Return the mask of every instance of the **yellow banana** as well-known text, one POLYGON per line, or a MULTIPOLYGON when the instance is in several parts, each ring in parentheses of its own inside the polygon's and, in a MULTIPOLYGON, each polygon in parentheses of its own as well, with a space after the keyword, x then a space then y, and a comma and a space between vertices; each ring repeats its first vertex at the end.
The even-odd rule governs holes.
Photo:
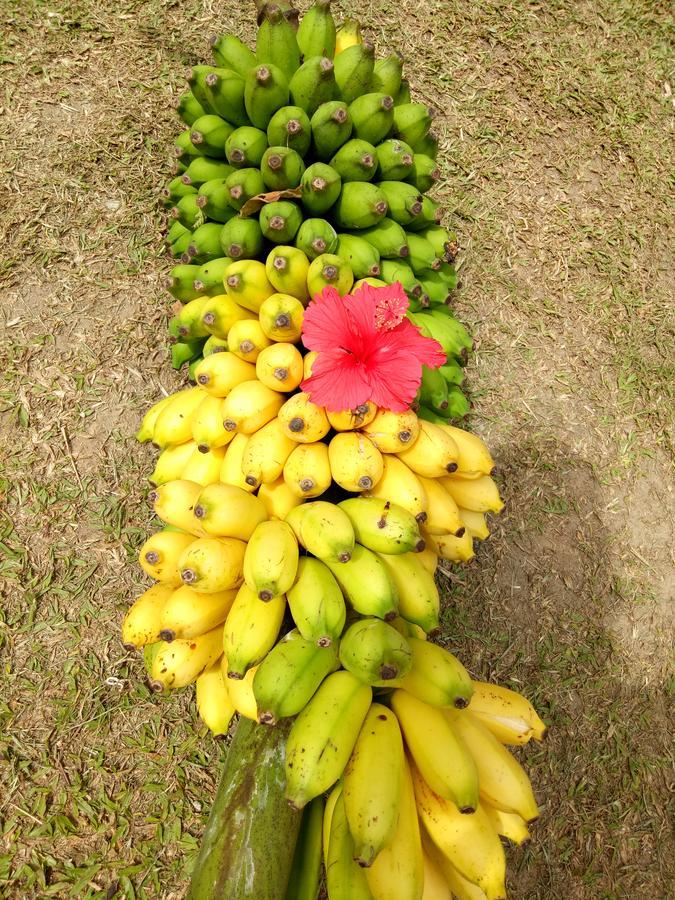
POLYGON ((198 521, 193 514, 193 508, 202 486, 192 481, 179 479, 157 486, 148 494, 148 498, 153 505, 154 513, 167 525, 174 526, 193 535, 200 536, 204 534, 198 521))
POLYGON ((422 829, 422 838, 425 860, 425 892, 422 900, 449 900, 453 897, 457 900, 485 900, 486 896, 484 891, 472 882, 465 878, 439 850, 433 843, 426 832, 422 829), (429 880, 429 897, 427 897, 427 876, 429 880))
POLYGON ((467 710, 445 710, 444 714, 453 730, 472 755, 476 765, 480 782, 480 794, 482 799, 501 810, 519 815, 529 824, 538 817, 539 812, 529 778, 520 764, 515 758, 482 723, 467 710))
POLYGON ((369 437, 382 453, 398 453, 413 446, 419 436, 420 430, 419 420, 414 411, 394 412, 390 410, 380 409, 370 423, 366 423, 362 429, 369 437))
POLYGON ((234 589, 210 593, 201 593, 185 585, 173 591, 162 608, 159 617, 161 639, 168 642, 178 639, 189 639, 204 634, 224 622, 238 592, 234 589))
POLYGON ((286 460, 283 471, 283 477, 290 490, 297 496, 305 499, 309 499, 319 496, 329 488, 332 480, 327 445, 321 442, 315 442, 306 444, 293 444, 294 448, 286 460))
POLYGON ((360 429, 372 422, 378 412, 378 407, 371 402, 367 402, 353 409, 349 409, 333 412, 326 410, 326 413, 331 426, 335 431, 350 431, 360 429))
POLYGON ((439 624, 440 598, 433 574, 429 573, 420 560, 418 553, 407 553, 395 555, 378 553, 378 557, 384 564, 398 594, 398 609, 402 617, 419 626, 426 632, 434 630, 439 624))
POLYGON ((438 554, 431 548, 428 545, 424 550, 416 554, 416 558, 425 569, 429 573, 433 576, 435 574, 438 564, 438 554))
POLYGON ((283 404, 283 396, 256 380, 245 382, 233 388, 225 399, 223 406, 223 420, 225 429, 250 435, 259 429, 277 415, 283 404))
POLYGON ((336 644, 344 628, 346 617, 346 607, 340 587, 328 567, 318 559, 311 557, 302 557, 299 561, 296 580, 287 593, 289 607, 294 621, 301 635, 307 640, 311 641, 324 648, 336 644))
POLYGON ((175 640, 169 643, 162 643, 153 662, 152 677, 155 686, 159 686, 163 689, 170 688, 176 689, 194 682, 200 674, 217 662, 222 654, 222 626, 220 625, 205 634, 185 640, 175 640))
POLYGON ((303 377, 305 380, 311 378, 313 364, 316 359, 318 355, 318 351, 310 351, 304 356, 303 361, 303 377))
POLYGON ((353 527, 349 518, 344 511, 334 504, 323 501, 314 501, 297 507, 287 515, 286 520, 293 530, 299 543, 310 553, 325 562, 332 560, 345 563, 351 558, 355 545, 355 537, 353 527))
POLYGON ((438 479, 432 479, 419 476, 420 481, 424 489, 427 501, 426 511, 427 517, 424 523, 425 531, 433 535, 439 535, 450 534, 460 536, 465 532, 465 526, 460 516, 458 507, 449 493, 440 483, 438 479))
POLYGON ((292 806, 299 809, 312 799, 330 788, 341 775, 350 756, 371 702, 372 694, 371 688, 363 684, 348 672, 338 671, 327 677, 304 709, 300 712, 291 729, 286 746, 286 796, 292 806))
POLYGON ((162 450, 170 446, 182 444, 192 438, 191 422, 195 413, 205 396, 204 391, 199 387, 191 387, 176 393, 170 398, 170 402, 161 409, 155 422, 152 437, 152 444, 162 450))
POLYGON ((192 430, 192 438, 201 452, 227 445, 233 439, 233 434, 223 427, 222 398, 206 393, 204 398, 194 414, 191 424, 192 430))
MULTIPOLYGON (((423 840, 423 875, 424 879, 422 896, 421 900, 452 900, 453 895, 443 873, 432 857, 427 851, 427 846, 423 840)), ((426 842, 430 843, 428 837, 426 842)))
POLYGON ((484 540, 489 537, 490 532, 486 522, 485 515, 482 513, 461 508, 458 508, 460 517, 465 527, 473 539, 484 540))
POLYGON ((531 738, 542 740, 546 733, 547 728, 528 699, 517 692, 499 685, 483 682, 473 681, 474 692, 471 703, 471 713, 481 721, 504 745, 525 745, 531 738))
POLYGON ((248 435, 237 433, 232 441, 226 449, 220 472, 220 481, 225 484, 236 486, 250 493, 254 491, 254 487, 246 482, 243 474, 242 467, 243 456, 249 439, 248 435))
POLYGON ((282 392, 290 392, 296 389, 303 379, 303 358, 297 347, 290 343, 277 342, 272 344, 261 352, 256 361, 256 371, 258 379, 269 388, 282 392))
POLYGON ((201 311, 201 320, 205 329, 210 334, 222 339, 227 339, 230 330, 237 321, 251 319, 251 314, 236 303, 233 298, 225 294, 221 294, 205 299, 201 311))
POLYGON ((411 767, 418 811, 423 824, 435 846, 441 852, 441 859, 445 858, 459 871, 462 876, 482 889, 489 900, 502 900, 506 899, 505 884, 505 857, 502 845, 487 816, 480 805, 472 815, 463 815, 452 801, 445 800, 433 792, 420 773, 414 763, 411 767))
POLYGON ((223 649, 228 661, 228 678, 242 679, 248 669, 260 662, 274 645, 278 635, 286 608, 286 599, 283 595, 274 597, 264 603, 245 583, 240 588, 225 621, 223 632, 223 649))
POLYGON ((358 432, 339 432, 331 440, 329 446, 329 459, 333 479, 344 489, 351 492, 371 491, 383 476, 383 456, 368 437, 358 432))
POLYGON ((301 336, 304 313, 304 307, 300 300, 288 294, 276 293, 266 299, 261 305, 259 313, 261 327, 265 335, 272 341, 291 343, 298 342, 301 336))
POLYGON ((469 480, 460 478, 446 477, 442 478, 441 483, 455 501, 459 507, 478 512, 492 512, 499 513, 503 508, 504 504, 500 497, 496 484, 490 476, 483 476, 477 479, 469 480))
POLYGON ((258 320, 243 320, 233 324, 227 334, 227 338, 229 350, 241 359, 255 364, 262 350, 271 345, 271 341, 267 338, 258 320))
MULTIPOLYGON (((404 757, 402 763, 401 795, 399 805, 398 823, 391 842, 380 851, 370 868, 366 869, 366 878, 374 900, 423 900, 425 873, 420 832, 413 785, 409 767, 404 757)), ((446 890, 446 900, 449 900, 449 894, 446 890)))
POLYGON ((177 563, 179 557, 183 550, 195 540, 195 536, 181 532, 162 530, 152 535, 143 545, 140 549, 138 557, 140 565, 147 574, 155 580, 178 586, 181 582, 180 574, 177 563))
POLYGON ((448 473, 456 471, 458 454, 457 446, 452 438, 439 426, 424 420, 419 421, 420 430, 416 441, 411 447, 399 452, 398 457, 411 469, 417 474, 429 478, 435 478, 447 475, 448 473))
POLYGON ((136 440, 142 443, 152 440, 155 424, 160 413, 171 401, 174 395, 169 395, 161 399, 150 407, 150 408, 144 415, 136 435, 136 440))
POLYGON ((196 703, 199 715, 202 720, 216 737, 222 737, 226 735, 235 710, 228 693, 223 677, 221 663, 217 662, 202 673, 196 680, 196 703))
POLYGON ((476 434, 451 425, 440 425, 442 429, 453 438, 457 446, 459 453, 457 461, 458 465, 457 475, 461 475, 465 473, 479 473, 483 475, 490 475, 494 468, 494 461, 484 441, 476 434))
POLYGON ((478 772, 470 753, 456 736, 443 711, 427 704, 403 690, 396 690, 391 697, 391 705, 401 726, 408 749, 426 783, 439 796, 452 801, 462 813, 473 813, 478 805, 479 795, 478 772))
POLYGON ((241 306, 249 310, 257 313, 264 300, 275 292, 275 288, 268 281, 264 264, 257 260, 246 259, 233 262, 226 270, 224 281, 225 292, 241 306))
POLYGON ((223 655, 221 659, 221 667, 224 680, 230 700, 237 713, 256 722, 258 715, 255 697, 253 690, 253 682, 258 666, 254 666, 247 671, 243 679, 232 679, 228 678, 227 658, 223 655))
POLYGON ((388 708, 374 702, 368 711, 345 771, 343 795, 349 830, 354 843, 354 860, 362 867, 370 866, 382 849, 391 843, 398 824, 403 775, 404 758, 403 743, 400 730, 396 717, 388 708))
POLYGON ((226 447, 216 447, 205 452, 195 449, 185 465, 180 478, 192 481, 202 486, 208 485, 219 481, 220 474, 226 451, 226 447))
POLYGON ((460 538, 453 535, 433 535, 432 537, 434 548, 440 558, 457 563, 465 563, 470 561, 475 555, 473 544, 473 539, 470 532, 466 531, 460 538))
POLYGON ((482 801, 482 806, 491 822, 497 834, 505 838, 514 844, 520 846, 528 842, 531 837, 529 830, 526 823, 521 816, 514 813, 508 813, 494 807, 485 801, 482 801))
POLYGON ((162 451, 157 459, 154 470, 148 479, 152 485, 160 485, 172 480, 179 479, 183 470, 196 446, 195 441, 186 441, 185 443, 169 447, 162 451))
POLYGON ((373 900, 364 871, 354 860, 354 843, 350 833, 346 815, 343 790, 337 798, 332 812, 328 845, 328 857, 326 865, 326 876, 327 892, 330 900, 373 900))
POLYGON ((159 582, 153 585, 137 598, 127 611, 122 626, 122 642, 126 649, 137 649, 159 641, 161 628, 160 619, 162 608, 171 595, 174 589, 173 585, 159 582))
POLYGON ((284 427, 279 418, 274 418, 250 436, 242 458, 242 473, 247 484, 256 488, 262 483, 272 483, 282 476, 286 462, 297 444, 286 435, 284 427))
POLYGON ((261 500, 239 487, 221 483, 217 483, 206 486, 200 493, 196 499, 193 513, 208 536, 237 538, 243 541, 248 541, 258 524, 267 519, 267 511, 261 500))
POLYGON ((259 489, 257 496, 263 503, 266 509, 268 518, 284 520, 294 508, 303 502, 288 486, 283 478, 279 478, 274 482, 267 484, 262 484, 259 489))
POLYGON ((284 424, 287 436, 299 443, 311 443, 321 440, 331 428, 324 409, 311 402, 307 394, 300 392, 285 401, 279 412, 279 418, 284 424))
POLYGON ((430 705, 441 707, 453 706, 462 710, 468 705, 473 693, 473 683, 467 671, 455 656, 445 649, 433 643, 410 637, 408 641, 413 655, 412 667, 406 676, 396 682, 395 686, 405 689, 408 693, 430 705))
POLYGON ((427 500, 425 491, 419 478, 411 469, 396 456, 383 454, 383 472, 379 481, 365 496, 377 497, 396 504, 409 511, 422 524, 426 519, 427 500))
POLYGON ((326 800, 324 811, 323 823, 322 846, 324 865, 327 869, 328 863, 328 858, 330 831, 332 822, 332 818, 335 806, 342 793, 343 788, 342 781, 339 781, 332 790, 326 800))
POLYGON ((288 246, 279 246, 272 249, 267 257, 265 265, 267 277, 276 290, 283 293, 290 294, 306 304, 308 299, 307 280, 309 261, 306 255, 299 248, 288 246))
POLYGON ((184 551, 179 560, 179 566, 183 583, 191 587, 196 591, 208 593, 229 590, 240 586, 243 580, 243 563, 246 544, 242 541, 232 538, 217 538, 210 537, 197 539, 184 551))
POLYGON ((299 555, 298 543, 292 528, 283 521, 267 521, 258 525, 249 540, 244 559, 244 573, 245 581, 250 590, 262 600, 266 601, 285 593, 293 584, 297 574, 299 555))
POLYGON ((357 20, 350 18, 346 18, 336 33, 336 39, 334 55, 336 56, 350 46, 363 43, 363 38, 361 32, 360 24, 357 20))
POLYGON ((221 398, 225 398, 235 386, 245 382, 254 380, 256 376, 255 366, 241 359, 232 353, 225 351, 211 354, 203 359, 195 368, 195 379, 197 384, 210 395, 221 398))

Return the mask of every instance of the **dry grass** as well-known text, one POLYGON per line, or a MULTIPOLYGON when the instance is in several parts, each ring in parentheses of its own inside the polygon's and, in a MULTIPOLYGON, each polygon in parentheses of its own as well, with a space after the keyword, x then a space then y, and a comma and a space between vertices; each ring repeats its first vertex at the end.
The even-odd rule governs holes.
MULTIPOLYGON (((499 460, 508 510, 473 566, 453 576, 445 633, 474 672, 499 678, 531 695, 552 726, 548 743, 525 754, 545 811, 530 848, 509 854, 514 896, 663 900, 673 879, 668 822, 668 653, 672 632, 672 323, 668 287, 672 256, 672 207, 667 178, 673 102, 668 73, 668 6, 654 0, 432 2, 377 0, 364 16, 378 43, 402 47, 415 91, 440 109, 445 178, 439 191, 465 246, 459 312, 478 334, 480 352, 471 373, 478 429, 488 435, 499 460)), ((151 455, 131 440, 140 409, 179 382, 167 367, 163 334, 168 300, 158 285, 164 269, 155 196, 167 173, 167 146, 176 127, 168 105, 188 65, 205 57, 209 34, 228 28, 252 39, 251 9, 194 0, 68 0, 48 6, 37 0, 0 0, 4 28, 0 141, 4 173, 0 223, 2 238, 1 451, 4 455, 0 533, 3 756, 1 891, 7 897, 180 897, 197 845, 223 752, 193 721, 187 694, 159 700, 144 689, 139 663, 121 652, 116 638, 123 609, 142 583, 132 557, 151 524, 143 498, 151 455)))

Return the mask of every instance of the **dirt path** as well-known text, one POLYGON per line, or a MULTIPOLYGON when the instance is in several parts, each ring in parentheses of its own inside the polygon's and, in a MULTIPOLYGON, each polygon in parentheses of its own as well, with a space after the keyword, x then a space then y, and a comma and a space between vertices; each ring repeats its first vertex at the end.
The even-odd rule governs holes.
MULTIPOLYGON (((439 190, 465 249, 457 310, 478 336, 479 351, 470 373, 477 427, 495 448, 508 507, 474 565, 451 576, 445 634, 472 670, 524 689, 552 725, 547 743, 524 754, 542 803, 543 817, 527 850, 509 852, 512 894, 531 897, 664 899, 674 874, 668 828, 668 656, 673 630, 672 322, 669 318, 673 203, 666 191, 674 105, 667 73, 667 5, 653 0, 426 2, 377 0, 366 19, 375 39, 402 48, 415 93, 439 108, 445 178, 439 190)), ((151 526, 143 494, 152 456, 130 438, 144 406, 179 383, 168 368, 164 344, 163 260, 155 198, 167 174, 167 147, 176 126, 168 104, 189 65, 204 58, 209 34, 228 28, 252 38, 249 9, 212 1, 65 0, 49 7, 34 0, 0 0, 6 36, 0 66, 7 88, 0 102, 2 280, 0 541, 3 755, 1 890, 6 897, 115 897, 180 897, 198 842, 223 750, 197 728, 187 693, 157 700, 143 687, 138 661, 124 655, 116 637, 124 609, 143 583, 133 555, 151 526)))

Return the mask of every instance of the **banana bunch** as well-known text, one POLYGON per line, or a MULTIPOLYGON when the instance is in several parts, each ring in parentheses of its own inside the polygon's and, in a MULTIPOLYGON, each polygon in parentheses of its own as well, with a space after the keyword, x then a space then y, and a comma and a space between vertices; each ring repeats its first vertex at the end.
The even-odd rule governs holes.
POLYGON ((408 295, 416 325, 440 341, 449 359, 442 372, 428 370, 418 399, 421 416, 432 421, 463 417, 470 407, 460 387, 472 339, 447 308, 457 284, 455 236, 440 225, 443 210, 426 194, 439 178, 437 137, 430 131, 434 111, 412 100, 397 52, 376 60, 374 48, 351 19, 337 30, 328 0, 318 0, 297 24, 297 11, 270 2, 261 7, 255 52, 231 35, 223 35, 212 42, 213 63, 192 68, 187 91, 176 100, 176 110, 185 128, 174 141, 174 176, 161 193, 171 224, 166 235, 170 253, 178 260, 165 283, 178 302, 169 326, 173 367, 187 365, 192 379, 199 361, 224 345, 230 320, 208 298, 232 297, 244 308, 260 315, 259 327, 241 325, 234 338, 249 343, 283 340, 294 343, 302 308, 313 295, 329 284, 345 294, 366 280, 378 285, 400 282, 408 295), (277 328, 273 324, 279 318, 294 322, 277 328), (274 295, 263 312, 258 306, 274 295))

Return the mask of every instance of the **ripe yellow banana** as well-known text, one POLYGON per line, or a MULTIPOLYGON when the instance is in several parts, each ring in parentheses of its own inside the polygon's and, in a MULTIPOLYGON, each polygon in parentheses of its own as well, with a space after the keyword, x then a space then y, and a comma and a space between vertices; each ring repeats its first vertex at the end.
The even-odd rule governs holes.
POLYGON ((171 595, 174 589, 173 585, 160 582, 152 586, 136 599, 127 611, 122 626, 122 642, 126 649, 137 649, 156 642, 160 640, 160 618, 162 608, 171 595))
POLYGON ((454 732, 472 755, 478 771, 481 798, 498 809, 519 815, 529 824, 538 817, 539 812, 530 781, 524 769, 515 758, 482 723, 467 710, 445 710, 444 713, 454 732))
POLYGON ((464 526, 473 539, 484 540, 488 538, 490 533, 484 514, 476 511, 458 508, 460 517, 464 526))
POLYGON ((279 418, 284 424, 287 436, 297 443, 313 443, 322 439, 330 429, 330 424, 323 408, 311 402, 308 395, 301 391, 286 400, 279 413, 279 418))
POLYGON ((453 535, 433 535, 434 548, 438 554, 440 558, 457 563, 465 563, 470 561, 475 555, 473 544, 473 539, 469 531, 465 531, 461 537, 457 537, 453 535))
POLYGON ((204 392, 204 398, 196 410, 191 420, 192 438, 201 451, 205 452, 211 449, 224 446, 232 440, 233 434, 224 428, 222 410, 223 399, 204 392))
POLYGON ((192 419, 198 407, 206 395, 200 387, 191 387, 178 392, 171 396, 169 403, 162 407, 155 422, 152 434, 153 445, 160 449, 181 444, 192 438, 192 419))
POLYGON ((477 479, 470 480, 460 478, 444 477, 441 483, 455 501, 459 507, 478 512, 493 512, 498 513, 503 509, 504 504, 500 497, 498 489, 493 479, 489 476, 483 476, 477 479))
POLYGON ((181 474, 181 479, 192 481, 203 486, 217 482, 219 478, 226 451, 226 447, 216 447, 205 452, 195 449, 186 464, 181 474))
POLYGON ((181 582, 180 573, 178 567, 178 559, 180 555, 196 538, 192 535, 181 532, 162 530, 152 535, 143 545, 140 549, 138 557, 140 565, 147 574, 155 580, 178 586, 181 582))
POLYGON ((341 775, 350 756, 371 702, 372 694, 371 688, 363 684, 348 672, 338 671, 328 676, 294 722, 286 745, 286 797, 295 808, 299 809, 312 799, 330 788, 341 775))
POLYGON ((425 491, 419 478, 411 469, 396 456, 383 454, 383 473, 377 484, 363 496, 376 497, 397 504, 410 512, 421 523, 425 521, 427 516, 427 500, 425 491))
POLYGON ((501 686, 483 682, 473 681, 474 692, 471 703, 471 713, 481 721, 504 745, 524 745, 531 739, 542 740, 546 733, 547 728, 528 699, 517 692, 501 686))
POLYGON ((349 830, 354 843, 354 859, 361 867, 369 867, 383 848, 390 844, 394 836, 398 823, 403 778, 404 754, 401 732, 395 715, 388 708, 374 702, 369 709, 344 773, 343 797, 349 830))
POLYGON ((222 339, 227 339, 230 330, 236 322, 252 318, 250 312, 244 309, 225 293, 203 299, 203 304, 200 310, 201 321, 205 330, 210 334, 222 339))
POLYGON ((244 553, 247 545, 242 541, 232 538, 208 538, 199 538, 184 551, 179 560, 179 567, 183 583, 191 587, 196 591, 208 593, 228 590, 239 587, 243 580, 243 571, 244 553))
POLYGON ((251 435, 242 458, 242 470, 246 483, 255 488, 262 483, 271 483, 275 481, 282 475, 286 462, 297 444, 286 436, 282 421, 278 418, 274 418, 251 435))
MULTIPOLYGON (((412 779, 407 761, 404 757, 402 767, 401 798, 400 796, 398 823, 391 842, 380 851, 370 868, 366 869, 366 878, 374 900, 424 900, 425 873, 419 825, 412 779)), ((444 900, 450 900, 447 890, 444 900)))
POLYGON ((227 334, 227 338, 229 350, 245 361, 255 364, 262 350, 269 347, 272 343, 264 333, 259 321, 251 319, 238 321, 232 325, 227 334))
POLYGON ((326 865, 326 879, 328 896, 333 900, 373 900, 364 871, 354 860, 354 843, 350 833, 345 811, 344 792, 343 790, 336 799, 331 818, 328 845, 328 857, 326 865))
POLYGON ((180 479, 157 486, 148 494, 148 498, 153 505, 154 513, 167 525, 171 525, 196 536, 205 534, 193 514, 193 508, 202 486, 192 481, 180 479))
POLYGON ((376 416, 378 409, 372 402, 367 402, 353 409, 349 409, 333 412, 326 410, 326 413, 331 426, 335 431, 347 431, 358 430, 369 424, 376 416))
POLYGON ((194 682, 202 672, 217 662, 222 654, 222 626, 219 625, 205 634, 185 640, 175 640, 169 643, 162 643, 153 662, 152 677, 155 687, 178 689, 194 682))
POLYGON ((257 496, 265 506, 268 518, 284 520, 295 507, 300 505, 302 501, 291 489, 286 483, 284 478, 280 478, 269 484, 261 484, 257 496))
POLYGON ((286 460, 283 471, 283 477, 290 490, 298 497, 304 499, 310 499, 321 495, 330 487, 332 478, 327 445, 321 442, 294 444, 294 448, 286 460))
POLYGON ((258 312, 264 300, 275 292, 275 288, 268 282, 264 263, 257 260, 248 259, 234 261, 226 270, 224 281, 225 292, 230 296, 241 306, 253 312, 258 312))
POLYGON ((443 535, 448 534, 460 536, 465 532, 465 525, 461 518, 457 505, 449 493, 444 488, 438 479, 432 479, 419 476, 420 481, 424 489, 427 501, 426 511, 427 517, 424 523, 425 531, 433 535, 443 535))
POLYGON ((236 486, 250 493, 254 492, 254 487, 246 482, 243 474, 242 467, 243 456, 250 436, 243 434, 236 434, 233 440, 226 449, 220 472, 220 481, 225 484, 236 486))
MULTIPOLYGON (((251 435, 276 416, 283 405, 283 396, 256 380, 243 382, 232 389, 225 399, 223 406, 223 420, 225 429, 251 435)), ((212 354, 218 356, 224 354, 212 354)))
POLYGON ((422 829, 422 840, 425 858, 425 892, 422 900, 427 900, 427 875, 430 881, 429 885, 430 895, 428 900, 449 900, 453 898, 457 900, 486 900, 486 894, 481 888, 464 877, 438 849, 433 843, 424 829, 422 829))
POLYGON ((207 486, 200 492, 196 500, 193 513, 208 536, 237 538, 243 541, 248 541, 258 525, 267 519, 267 511, 262 501, 241 488, 230 484, 216 483, 207 486))
POLYGON ((416 558, 425 569, 429 573, 433 576, 435 574, 438 564, 438 555, 432 547, 427 546, 423 551, 416 554, 416 558))
POLYGON ((268 387, 274 390, 287 393, 296 389, 304 378, 303 358, 297 347, 291 343, 277 342, 261 351, 256 362, 256 373, 259 380, 268 387))
POLYGON ((255 366, 241 359, 232 353, 225 351, 211 354, 203 359, 195 368, 195 378, 198 385, 206 392, 216 397, 225 398, 234 387, 244 382, 254 380, 256 376, 255 366))
POLYGON ((514 813, 508 813, 494 807, 490 804, 483 800, 482 805, 496 832, 514 844, 519 846, 529 842, 531 836, 526 823, 521 816, 514 813))
POLYGON ((426 844, 423 838, 423 891, 421 900, 452 900, 453 895, 447 882, 441 870, 427 850, 427 843, 431 843, 427 837, 426 844))
POLYGON ((343 631, 346 619, 345 601, 338 583, 328 567, 318 559, 311 557, 301 557, 299 561, 295 583, 287 592, 289 607, 294 621, 303 638, 316 644, 320 647, 329 647, 338 640, 343 631))
POLYGON ((334 56, 338 55, 350 46, 363 43, 363 39, 360 24, 357 20, 348 17, 337 30, 334 56))
POLYGON ((136 435, 136 440, 142 443, 152 440, 155 424, 160 413, 171 401, 174 395, 170 395, 161 399, 150 407, 143 417, 138 431, 136 435))
POLYGON ((338 504, 348 515, 353 525, 357 541, 364 546, 373 551, 389 554, 404 554, 414 550, 421 551, 424 547, 417 520, 408 510, 388 501, 373 497, 356 497, 345 500, 338 504))
POLYGON ((310 379, 312 372, 312 367, 318 355, 317 351, 311 351, 303 357, 303 379, 310 379))
POLYGON ((398 596, 398 608, 401 616, 411 622, 415 623, 428 632, 438 627, 439 622, 440 596, 433 577, 418 559, 419 553, 407 553, 396 555, 378 553, 377 555, 384 565, 396 589, 398 596))
POLYGON ((240 587, 225 621, 223 632, 223 650, 228 660, 228 678, 243 679, 248 669, 260 662, 274 645, 282 623, 286 607, 286 599, 283 595, 274 597, 265 603, 245 584, 240 587))
POLYGON ((371 491, 382 478, 384 467, 382 455, 369 438, 358 432, 339 432, 331 440, 329 446, 329 460, 333 479, 344 489, 351 492, 371 491))
POLYGON ((398 610, 398 594, 388 569, 378 555, 356 543, 351 558, 346 562, 336 562, 328 557, 323 560, 333 573, 343 593, 355 610, 365 616, 373 616, 386 620, 394 619, 398 610))
POLYGON ((419 436, 420 430, 419 420, 414 411, 394 412, 390 410, 380 409, 372 420, 364 425, 362 429, 382 453, 398 453, 413 446, 419 436))
POLYGON ((413 664, 406 677, 397 681, 395 686, 403 688, 409 693, 432 706, 466 708, 473 693, 473 684, 468 672, 455 656, 445 649, 433 643, 415 638, 408 638, 413 656, 413 664))
POLYGON ((269 601, 273 598, 285 593, 293 584, 297 574, 299 554, 298 542, 291 527, 283 521, 266 521, 257 526, 248 543, 244 559, 244 577, 249 589, 263 601, 269 601))
POLYGON ((435 793, 447 800, 451 800, 462 813, 469 814, 474 812, 478 804, 479 796, 478 772, 470 753, 456 736, 442 710, 432 707, 403 690, 396 690, 391 697, 391 704, 401 726, 408 749, 424 780, 435 793))
POLYGON ((236 589, 210 593, 200 593, 185 585, 173 591, 160 612, 159 619, 161 640, 169 642, 175 639, 188 639, 204 634, 224 622, 231 607, 237 592, 236 589))
POLYGON ((196 447, 195 441, 186 441, 185 443, 169 447, 162 451, 157 459, 154 470, 148 479, 152 485, 160 485, 172 480, 180 479, 184 468, 196 447))
POLYGON ((260 322, 263 332, 272 341, 295 343, 301 338, 304 313, 304 308, 302 302, 289 294, 275 293, 266 299, 261 305, 259 311, 260 322))
POLYGON ((414 763, 411 767, 418 811, 421 821, 437 849, 460 873, 465 878, 481 888, 489 900, 505 900, 505 857, 503 847, 486 814, 480 805, 472 815, 462 815, 452 801, 445 800, 433 792, 420 773, 414 763))
POLYGON ((490 475, 494 468, 494 461, 486 444, 478 435, 460 428, 450 425, 440 425, 442 429, 454 439, 459 452, 458 461, 458 474, 471 473, 479 473, 483 475, 490 475))
POLYGON ((353 527, 349 518, 337 505, 323 501, 314 501, 294 508, 287 516, 286 520, 293 530, 298 541, 304 549, 326 563, 330 560, 345 563, 351 558, 355 545, 355 537, 353 527))
POLYGON ((253 681, 258 668, 257 666, 250 668, 243 679, 232 679, 228 678, 227 658, 223 655, 221 659, 221 666, 223 677, 231 703, 236 711, 241 715, 257 722, 258 715, 253 688, 253 681))
POLYGON ((221 663, 217 662, 198 677, 196 683, 196 704, 201 719, 216 737, 222 737, 226 735, 235 710, 229 697, 223 677, 221 663))
POLYGON ((411 447, 398 452, 398 458, 417 474, 429 478, 436 478, 444 476, 457 470, 458 449, 453 439, 439 426, 424 420, 419 421, 420 430, 416 441, 411 447))

